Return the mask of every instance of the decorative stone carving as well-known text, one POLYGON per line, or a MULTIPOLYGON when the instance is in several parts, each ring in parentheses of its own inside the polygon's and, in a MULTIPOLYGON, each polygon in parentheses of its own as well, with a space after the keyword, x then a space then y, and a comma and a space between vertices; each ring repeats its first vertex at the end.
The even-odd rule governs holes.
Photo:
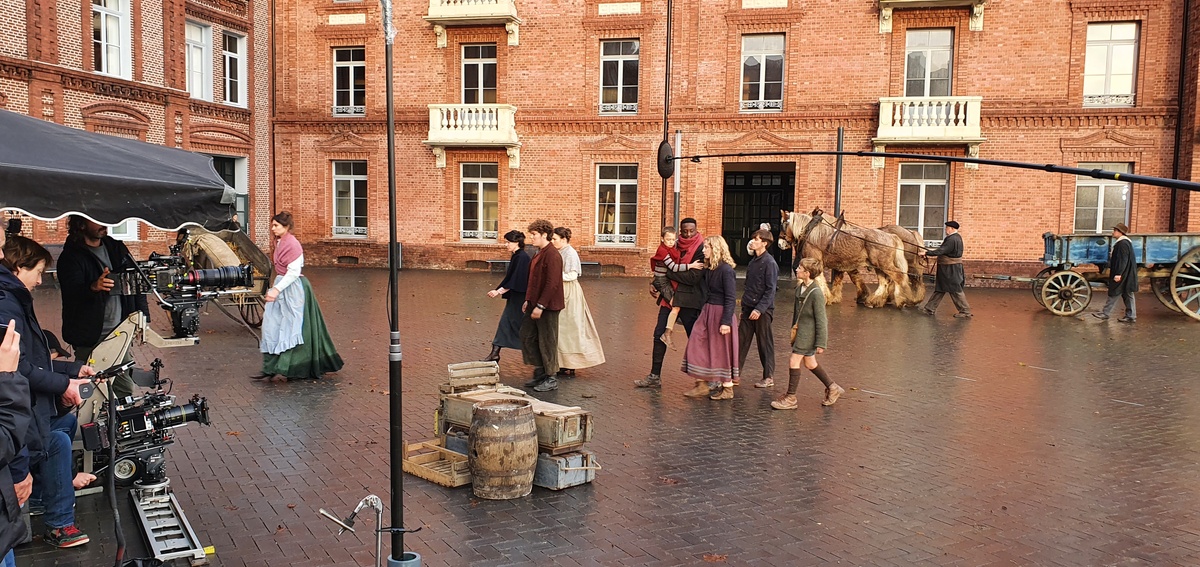
MULTIPOLYGON (((871 165, 872 169, 883 169, 885 165, 885 157, 873 156, 871 159, 871 165)), ((873 144, 873 152, 880 153, 886 152, 886 144, 873 144)))
POLYGON ((892 33, 892 16, 893 9, 890 7, 882 7, 880 10, 879 29, 879 33, 892 33))
MULTIPOLYGON (((971 143, 967 145, 966 156, 970 158, 979 159, 979 151, 980 143, 971 143)), ((978 163, 971 163, 969 162, 964 164, 966 169, 976 170, 980 167, 978 163)))
POLYGON ((431 146, 431 151, 435 157, 435 166, 438 168, 446 168, 446 160, 445 151, 444 147, 438 146, 431 146))
MULTIPOLYGON (((515 146, 506 148, 506 152, 509 159, 509 169, 518 169, 520 165, 519 147, 515 146)), ((444 168, 444 162, 443 165, 444 168)))
POLYGON ((445 27, 441 25, 433 25, 433 31, 435 35, 436 43, 437 48, 447 48, 447 33, 445 27))
POLYGON ((519 46, 519 23, 512 21, 505 23, 505 28, 508 35, 507 44, 510 46, 519 46))

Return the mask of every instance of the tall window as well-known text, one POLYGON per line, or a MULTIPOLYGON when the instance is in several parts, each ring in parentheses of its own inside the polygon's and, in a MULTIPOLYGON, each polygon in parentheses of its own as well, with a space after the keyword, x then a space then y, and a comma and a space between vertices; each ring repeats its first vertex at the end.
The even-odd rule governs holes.
POLYGON ((224 101, 229 104, 241 106, 245 106, 245 78, 244 37, 229 33, 223 33, 223 53, 224 101))
MULTIPOLYGON (((1076 176, 1074 232, 1090 232, 1101 233, 1108 232, 1116 223, 1128 223, 1130 184, 1122 181, 1096 179, 1085 176, 1076 176)), ((1127 163, 1080 163, 1078 167, 1086 169, 1101 169, 1123 173, 1132 173, 1131 165, 1127 163)))
POLYGON ((762 111, 781 112, 783 107, 784 47, 786 37, 782 34, 771 34, 767 35, 743 35, 742 62, 742 84, 741 111, 757 112, 762 111))
POLYGON ((906 40, 906 48, 905 97, 927 97, 950 96, 951 92, 953 40, 953 31, 949 29, 916 29, 907 31, 906 40))
POLYGON ((905 228, 917 231, 925 241, 942 241, 944 234, 944 225, 947 213, 949 178, 949 166, 945 164, 918 164, 909 163, 900 165, 900 178, 897 223, 905 228))
POLYGON ((333 235, 338 236, 365 237, 367 233, 367 161, 334 161, 334 222, 333 235))
POLYGON ((130 219, 115 225, 110 225, 108 235, 117 240, 126 241, 136 241, 139 236, 139 221, 130 219))
POLYGON ((497 72, 496 45, 492 44, 463 45, 462 71, 463 99, 464 104, 496 103, 497 72))
POLYGON ((187 22, 185 42, 186 58, 187 88, 192 97, 208 101, 212 101, 212 88, 213 84, 212 73, 211 38, 211 26, 191 22, 187 22))
POLYGON ((1132 106, 1135 101, 1135 87, 1138 33, 1138 24, 1134 22, 1094 23, 1088 25, 1083 90, 1084 106, 1132 106))
POLYGON ((596 242, 603 243, 636 244, 637 209, 637 182, 638 166, 634 164, 602 164, 598 166, 597 183, 597 223, 596 242))
POLYGON ((462 206, 461 231, 461 238, 495 240, 498 236, 498 163, 463 163, 461 167, 462 206))
POLYGON ((334 74, 335 78, 333 116, 360 116, 365 114, 365 49, 360 47, 334 49, 334 74))
POLYGON ((235 189, 235 197, 236 217, 242 232, 249 233, 248 220, 248 195, 244 170, 246 159, 242 158, 219 156, 213 156, 213 167, 226 184, 235 189))
POLYGON ((92 0, 93 62, 94 70, 101 73, 126 78, 131 78, 131 39, 129 8, 127 0, 92 0))
POLYGON ((600 113, 636 113, 638 101, 639 55, 640 44, 639 40, 601 41, 601 94, 600 113))

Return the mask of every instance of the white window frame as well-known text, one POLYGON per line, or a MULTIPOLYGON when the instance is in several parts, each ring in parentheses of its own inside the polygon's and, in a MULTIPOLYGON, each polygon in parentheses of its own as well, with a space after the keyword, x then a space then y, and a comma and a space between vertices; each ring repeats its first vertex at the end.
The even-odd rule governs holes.
POLYGON ((499 164, 494 162, 472 162, 460 164, 460 239, 465 240, 480 240, 493 241, 498 238, 499 196, 499 164), (481 170, 477 176, 468 177, 468 168, 478 167, 482 170, 482 166, 488 166, 496 168, 497 173, 495 177, 484 176, 481 170), (473 208, 478 226, 473 229, 467 227, 466 213, 469 208, 473 208), (470 205, 466 199, 466 192, 468 185, 474 186, 478 199, 470 205), (485 189, 488 184, 494 185, 495 201, 490 201, 485 198, 485 189), (492 203, 496 218, 487 218, 488 203, 492 203))
POLYGON ((493 104, 497 102, 498 82, 498 60, 496 56, 490 57, 476 57, 468 59, 467 54, 468 49, 475 48, 491 47, 494 53, 498 53, 497 45, 493 43, 477 43, 473 44, 463 44, 461 54, 462 104, 493 104), (476 74, 478 87, 473 89, 468 88, 466 79, 469 74, 476 74), (490 67, 494 85, 489 89, 484 84, 490 67), (478 100, 468 102, 468 93, 473 91, 478 100), (487 96, 490 89, 491 97, 490 103, 487 96), (473 70, 469 67, 477 67, 473 70))
POLYGON ((247 91, 246 40, 245 36, 226 31, 221 34, 222 42, 222 52, 223 70, 222 74, 224 103, 232 106, 247 107, 246 97, 247 91), (226 49, 226 39, 232 39, 235 43, 236 52, 231 52, 226 49), (230 79, 230 68, 236 72, 236 78, 230 79), (236 94, 236 100, 231 100, 230 93, 236 94))
POLYGON ((135 219, 129 219, 114 225, 110 225, 108 229, 108 235, 116 240, 123 241, 135 241, 139 240, 139 222, 135 219))
POLYGON ((185 25, 185 60, 187 81, 186 86, 192 98, 203 100, 211 102, 213 98, 213 84, 212 26, 205 24, 188 20, 185 25), (198 35, 199 39, 191 37, 193 30, 198 35))
POLYGON ((614 245, 631 246, 637 243, 638 191, 639 187, 639 165, 634 163, 596 164, 596 244, 601 245, 614 245), (631 186, 633 190, 633 198, 631 203, 622 199, 624 190, 631 186), (632 218, 626 218, 625 210, 632 205, 632 218), (621 232, 623 228, 632 228, 632 232, 628 233, 621 232), (611 192, 611 200, 605 195, 606 191, 611 192))
POLYGON ((906 32, 904 91, 906 97, 917 97, 924 98, 938 96, 951 96, 953 85, 954 53, 954 28, 926 28, 924 29, 911 29, 906 32), (938 55, 946 56, 948 77, 936 79, 932 77, 932 65, 938 55), (923 76, 910 78, 910 59, 915 55, 919 55, 924 63, 923 76), (945 93, 932 94, 932 82, 945 80, 945 93), (909 82, 917 79, 921 81, 920 94, 913 94, 909 88, 909 82), (947 43, 933 44, 934 35, 939 34, 949 33, 949 39, 947 43), (927 41, 921 41, 922 45, 915 45, 923 37, 927 41))
POLYGON ((334 72, 332 77, 334 96, 332 110, 333 116, 349 116, 356 117, 365 115, 366 78, 365 59, 365 46, 334 47, 332 55, 334 72), (348 84, 344 86, 339 86, 338 71, 343 68, 347 69, 348 84), (350 52, 351 59, 347 61, 338 61, 338 52, 350 52), (355 87, 355 75, 360 73, 363 78, 363 84, 361 88, 355 87), (348 94, 346 101, 352 104, 338 105, 339 94, 348 94), (363 105, 354 105, 356 95, 361 95, 363 105), (362 53, 362 60, 353 60, 355 50, 362 53))
POLYGON ((909 162, 900 164, 898 175, 896 223, 911 230, 915 230, 920 233, 927 246, 939 246, 944 236, 944 223, 948 220, 950 200, 950 168, 948 164, 909 162), (939 205, 929 205, 926 200, 928 187, 938 185, 943 185, 943 203, 939 206, 942 210, 941 219, 926 219, 927 209, 939 205), (904 225, 901 221, 901 210, 906 207, 917 207, 917 226, 904 225), (904 185, 916 185, 918 189, 918 202, 914 205, 903 202, 903 189, 904 185), (945 169, 946 177, 928 177, 924 174, 928 167, 940 167, 945 169), (912 171, 918 168, 921 172, 920 176, 905 177, 905 171, 912 171))
POLYGON ((640 92, 640 39, 626 39, 602 40, 600 48, 600 87, 599 110, 601 114, 636 114, 638 110, 638 99, 640 92), (610 64, 615 65, 617 70, 615 84, 605 84, 606 76, 605 68, 610 64), (631 63, 636 66, 632 85, 625 84, 626 68, 631 63), (616 100, 612 102, 605 102, 605 91, 615 91, 616 100), (606 54, 606 47, 610 45, 616 45, 618 53, 613 55, 606 54), (633 89, 632 101, 624 100, 627 89, 633 89), (626 44, 633 44, 632 54, 626 54, 626 44))
MULTIPOLYGON (((1074 201, 1073 233, 1093 232, 1100 234, 1110 232, 1112 226, 1118 222, 1129 224, 1131 206, 1131 184, 1126 181, 1098 179, 1087 176, 1077 175, 1076 180, 1074 201), (1080 217, 1079 194, 1081 190, 1087 188, 1097 188, 1097 198, 1096 205, 1086 209, 1090 216, 1089 227, 1083 228, 1079 226, 1080 217), (1123 205, 1121 218, 1105 220, 1105 211, 1113 209, 1104 206, 1106 193, 1115 192, 1120 192, 1123 205), (1093 222, 1095 228, 1090 227, 1093 222)), ((1079 168, 1088 170, 1101 169, 1121 173, 1132 173, 1132 163, 1078 163, 1079 168)))
POLYGON ((93 30, 92 43, 94 72, 127 79, 132 79, 131 18, 129 11, 130 0, 92 0, 92 18, 93 30), (115 62, 109 48, 116 48, 117 54, 115 62), (101 38, 94 37, 98 26, 101 38), (118 37, 113 38, 111 32, 116 29, 118 37), (109 7, 116 3, 116 8, 109 7))
POLYGON ((333 183, 332 190, 334 220, 332 230, 332 236, 340 238, 366 238, 368 234, 369 220, 368 209, 369 203, 365 202, 359 203, 360 198, 356 193, 361 189, 362 195, 361 200, 369 202, 368 164, 367 160, 334 160, 331 165, 333 183), (349 214, 339 214, 339 201, 348 201, 349 214), (339 183, 348 184, 349 190, 347 195, 339 195, 339 183), (347 164, 351 169, 350 173, 338 173, 338 165, 347 164), (363 173, 353 173, 354 166, 361 164, 363 173), (363 226, 356 226, 360 218, 363 226))
POLYGON ((1083 106, 1108 106, 1127 107, 1134 106, 1136 100, 1137 78, 1137 64, 1140 34, 1140 26, 1138 22, 1096 22, 1088 23, 1083 82, 1083 106), (1122 51, 1128 51, 1129 69, 1114 69, 1114 58, 1122 51), (1128 88, 1114 86, 1114 78, 1128 77, 1128 88), (1121 31, 1122 38, 1112 39, 1114 31, 1121 31), (1113 71, 1123 71, 1118 74, 1113 71))
POLYGON ((742 51, 740 71, 740 111, 744 113, 769 112, 777 113, 783 111, 783 101, 786 89, 786 34, 780 33, 771 33, 767 34, 747 34, 742 36, 742 51), (779 85, 779 99, 768 99, 766 93, 768 84, 773 84, 777 81, 767 81, 767 69, 766 60, 771 57, 778 57, 781 65, 779 85), (747 89, 751 86, 746 80, 746 69, 747 61, 753 57, 759 61, 759 70, 757 79, 750 82, 757 84, 759 91, 756 99, 748 99, 747 89), (762 47, 748 46, 749 43, 761 38, 776 38, 780 38, 782 45, 778 50, 762 47))

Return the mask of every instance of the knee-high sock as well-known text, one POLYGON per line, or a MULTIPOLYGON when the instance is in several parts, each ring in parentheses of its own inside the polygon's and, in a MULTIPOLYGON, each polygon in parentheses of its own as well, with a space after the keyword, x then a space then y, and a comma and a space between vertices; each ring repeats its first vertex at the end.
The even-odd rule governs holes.
POLYGON ((833 384, 832 380, 828 376, 822 367, 819 365, 810 370, 821 381, 823 385, 827 388, 833 384))
POLYGON ((802 369, 798 368, 789 368, 789 380, 788 384, 787 395, 795 395, 802 376, 802 369))

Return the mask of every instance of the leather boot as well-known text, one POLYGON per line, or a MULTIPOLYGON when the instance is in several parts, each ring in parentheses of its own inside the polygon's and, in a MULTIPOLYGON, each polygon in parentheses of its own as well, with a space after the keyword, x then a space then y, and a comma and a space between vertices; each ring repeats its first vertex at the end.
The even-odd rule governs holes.
POLYGON ((482 361, 497 362, 500 360, 500 355, 501 347, 493 344, 491 353, 482 361))
POLYGON ((688 397, 697 398, 706 397, 710 395, 710 389, 707 382, 703 380, 697 380, 694 388, 684 393, 683 395, 688 397))

